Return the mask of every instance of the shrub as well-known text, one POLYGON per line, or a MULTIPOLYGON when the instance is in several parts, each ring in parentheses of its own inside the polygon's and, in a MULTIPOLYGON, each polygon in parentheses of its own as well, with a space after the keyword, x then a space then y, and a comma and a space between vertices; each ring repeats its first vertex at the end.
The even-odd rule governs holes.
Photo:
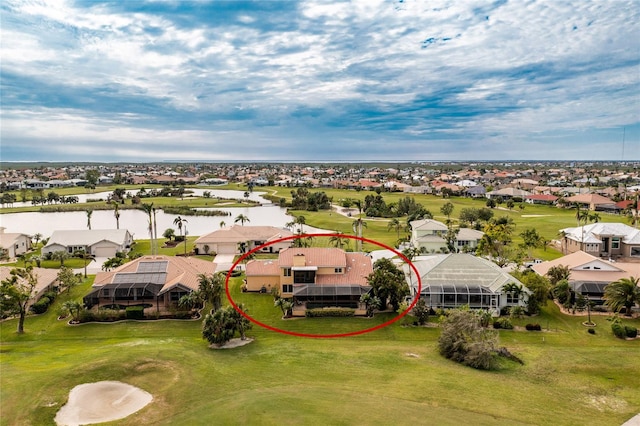
POLYGON ((438 340, 440 354, 451 360, 479 369, 484 369, 489 370, 496 367, 495 354, 497 343, 497 333, 493 331, 487 330, 481 326, 478 316, 473 312, 466 310, 453 310, 441 323, 442 332, 438 340))
POLYGON ((625 329, 621 324, 616 322, 611 325, 612 331, 615 336, 619 338, 624 339, 626 336, 625 329))
POLYGON ((41 299, 32 305, 31 305, 30 309, 33 313, 37 314, 41 314, 46 312, 49 306, 50 302, 48 298, 41 298, 41 299))
POLYGON ((494 321, 493 325, 494 329, 513 329, 513 326, 511 322, 508 318, 499 318, 494 321))
POLYGON ((81 310, 79 316, 79 322, 82 323, 96 321, 96 318, 93 312, 88 310, 81 310))
POLYGON ((354 316, 355 312, 355 309, 347 308, 317 308, 315 309, 309 309, 305 311, 305 316, 310 318, 319 317, 345 317, 354 316))
POLYGON ((129 319, 143 319, 144 317, 144 307, 142 306, 130 306, 125 309, 126 318, 129 319))
POLYGON ((541 327, 540 324, 534 323, 536 324, 526 324, 525 328, 530 331, 541 331, 541 327))
POLYGON ((636 327, 629 326, 625 326, 624 328, 625 334, 627 338, 636 338, 638 333, 638 331, 636 327))
POLYGON ((586 331, 590 334, 595 335, 596 333, 596 332, 594 328, 590 328, 586 331))

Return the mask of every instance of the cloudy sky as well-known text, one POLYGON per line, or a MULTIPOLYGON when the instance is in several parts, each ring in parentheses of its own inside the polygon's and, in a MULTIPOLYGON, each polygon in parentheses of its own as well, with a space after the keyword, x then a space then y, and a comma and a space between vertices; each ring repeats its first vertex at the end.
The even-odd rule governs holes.
POLYGON ((85 161, 238 160, 370 161, 554 159, 640 160, 640 4, 637 0, 583 1, 364 0, 350 2, 328 1, 126 1, 4 0, 0 3, 1 35, 1 160, 85 161))

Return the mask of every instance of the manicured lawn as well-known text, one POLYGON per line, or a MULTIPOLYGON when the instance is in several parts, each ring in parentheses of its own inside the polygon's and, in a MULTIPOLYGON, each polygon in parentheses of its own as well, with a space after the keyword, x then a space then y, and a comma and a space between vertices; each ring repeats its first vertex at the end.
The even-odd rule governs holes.
MULTIPOLYGON (((549 332, 500 331, 501 342, 526 362, 523 366, 505 361, 497 372, 476 371, 444 359, 437 352, 438 328, 404 327, 399 323, 362 336, 336 339, 314 339, 286 336, 256 327, 248 333, 257 341, 234 350, 210 350, 200 334, 200 321, 159 321, 71 326, 55 319, 56 308, 68 297, 79 299, 88 289, 90 282, 59 298, 47 314, 26 319, 26 335, 15 335, 16 320, 0 322, 0 424, 49 424, 74 385, 101 380, 120 380, 141 387, 154 395, 152 404, 118 424, 296 424, 439 424, 587 424, 618 425, 640 412, 640 388, 637 384, 637 357, 640 341, 622 341, 613 337, 606 319, 596 316, 597 334, 591 336, 581 324, 584 318, 566 317, 550 303, 536 320, 549 332)), ((247 304, 255 318, 312 332, 351 329, 354 318, 282 320, 269 295, 240 294, 235 280, 232 289, 234 297, 247 304)), ((371 323, 384 320, 383 316, 364 321, 371 323)), ((640 326, 639 319, 628 323, 640 326)))

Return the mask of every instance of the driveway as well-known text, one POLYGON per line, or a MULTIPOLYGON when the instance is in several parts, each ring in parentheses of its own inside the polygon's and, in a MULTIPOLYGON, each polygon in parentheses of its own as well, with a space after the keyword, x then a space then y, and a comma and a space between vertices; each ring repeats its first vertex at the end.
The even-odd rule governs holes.
MULTIPOLYGON (((92 275, 102 271, 102 266, 107 259, 108 261, 108 257, 96 257, 94 261, 89 262, 87 265, 87 273, 88 275, 92 275)), ((80 273, 84 274, 84 268, 76 268, 75 270, 74 268, 74 273, 80 273)))
POLYGON ((235 256, 234 254, 217 254, 213 261, 217 265, 216 272, 228 271, 233 265, 235 256))

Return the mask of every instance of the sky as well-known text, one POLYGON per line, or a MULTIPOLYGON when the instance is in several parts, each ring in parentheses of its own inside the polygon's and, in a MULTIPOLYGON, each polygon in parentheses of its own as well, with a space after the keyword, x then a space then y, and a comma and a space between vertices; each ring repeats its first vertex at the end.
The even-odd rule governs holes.
POLYGON ((132 1, 3 0, 0 5, 0 161, 96 161, 100 162, 211 161, 320 161, 640 160, 640 2, 635 0, 583 1, 530 0, 316 1, 132 1))

